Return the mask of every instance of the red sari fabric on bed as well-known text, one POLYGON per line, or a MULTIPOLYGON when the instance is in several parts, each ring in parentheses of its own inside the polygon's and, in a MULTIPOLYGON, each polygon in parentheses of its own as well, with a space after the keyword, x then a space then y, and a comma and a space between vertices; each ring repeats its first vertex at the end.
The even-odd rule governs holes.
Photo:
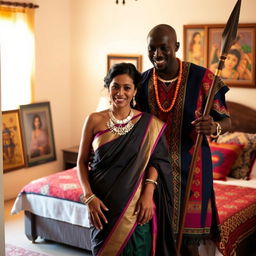
POLYGON ((76 168, 71 169, 53 174, 33 181, 28 184, 22 189, 21 193, 29 193, 38 194, 46 196, 58 198, 82 203, 81 201, 83 193, 77 177, 77 173, 76 168))
POLYGON ((235 250, 239 242, 252 233, 256 231, 256 189, 229 185, 218 184, 214 183, 214 188, 216 196, 217 207, 221 225, 220 224, 221 232, 221 241, 217 245, 219 249, 223 255, 228 256, 235 255, 235 250))

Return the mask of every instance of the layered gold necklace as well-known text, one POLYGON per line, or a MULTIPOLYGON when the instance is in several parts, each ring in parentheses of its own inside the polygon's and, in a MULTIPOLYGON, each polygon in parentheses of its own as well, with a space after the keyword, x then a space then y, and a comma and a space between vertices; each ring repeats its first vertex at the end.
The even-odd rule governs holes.
POLYGON ((112 110, 109 110, 109 116, 110 118, 108 122, 107 121, 107 126, 110 130, 113 133, 119 135, 124 135, 126 134, 133 128, 134 124, 132 121, 132 119, 134 115, 133 111, 131 109, 129 115, 125 118, 121 120, 115 118, 114 114, 113 114, 112 110))

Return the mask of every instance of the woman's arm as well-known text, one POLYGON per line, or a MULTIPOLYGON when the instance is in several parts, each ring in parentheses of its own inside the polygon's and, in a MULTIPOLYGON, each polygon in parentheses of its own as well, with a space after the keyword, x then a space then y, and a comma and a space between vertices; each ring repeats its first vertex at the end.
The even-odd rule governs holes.
POLYGON ((90 219, 93 225, 98 229, 102 229, 102 224, 100 219, 103 219, 107 224, 107 219, 101 210, 108 210, 107 208, 99 198, 93 196, 94 193, 91 188, 89 180, 88 171, 89 173, 88 166, 90 158, 90 152, 93 139, 94 133, 95 122, 97 118, 97 113, 90 115, 85 122, 83 128, 80 144, 78 155, 77 166, 77 171, 78 177, 83 191, 85 203, 91 196, 92 200, 87 203, 89 209, 90 215, 90 219))
POLYGON ((140 225, 146 224, 148 222, 152 219, 153 213, 153 197, 155 188, 157 184, 157 180, 158 176, 157 170, 152 166, 148 168, 148 169, 145 177, 141 195, 136 207, 135 214, 139 214, 137 220, 140 225))

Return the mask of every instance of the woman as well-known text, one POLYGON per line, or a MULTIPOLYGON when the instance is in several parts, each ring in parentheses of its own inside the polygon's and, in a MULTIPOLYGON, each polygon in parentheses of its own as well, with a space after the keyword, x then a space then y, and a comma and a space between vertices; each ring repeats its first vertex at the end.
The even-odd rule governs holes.
POLYGON ((237 68, 239 64, 241 57, 241 55, 239 51, 235 49, 230 49, 227 55, 227 57, 224 63, 224 67, 222 70, 221 77, 224 79, 235 79, 235 80, 239 79, 239 74, 237 70, 237 68))
POLYGON ((78 175, 84 194, 84 202, 88 206, 91 224, 92 255, 167 255, 175 255, 171 223, 171 176, 166 143, 162 135, 166 125, 150 114, 140 112, 131 108, 131 103, 135 104, 134 100, 141 77, 133 64, 122 63, 112 66, 105 78, 105 86, 108 90, 112 108, 103 111, 90 114, 84 124, 78 157, 78 175), (94 151, 92 161, 89 168, 91 147, 94 151))
MULTIPOLYGON (((240 62, 241 56, 240 52, 236 49, 232 49, 228 51, 227 57, 224 63, 224 66, 221 73, 221 78, 224 79, 229 79, 238 80, 239 78, 239 73, 237 69, 240 62)), ((211 66, 211 70, 214 71, 217 67, 217 63, 216 63, 211 66)))
POLYGON ((203 41, 202 40, 200 32, 194 32, 192 36, 191 43, 190 41, 189 47, 189 51, 188 60, 193 63, 199 65, 203 65, 203 49, 201 41, 203 41))
POLYGON ((32 131, 30 147, 30 158, 37 157, 50 153, 50 147, 49 138, 47 133, 42 127, 42 121, 40 115, 36 114, 33 116, 32 123, 32 131))

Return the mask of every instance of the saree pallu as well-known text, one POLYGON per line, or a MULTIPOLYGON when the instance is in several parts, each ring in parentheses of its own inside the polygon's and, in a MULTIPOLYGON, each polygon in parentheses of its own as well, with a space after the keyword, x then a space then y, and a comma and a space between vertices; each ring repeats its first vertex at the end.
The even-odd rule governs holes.
POLYGON ((108 207, 109 211, 103 211, 109 223, 103 223, 103 229, 99 230, 91 226, 91 235, 93 255, 102 256, 111 256, 120 255, 133 233, 137 225, 137 217, 134 213, 137 202, 144 184, 144 178, 145 172, 149 166, 154 166, 158 172, 158 185, 155 190, 154 195, 155 210, 153 218, 151 222, 152 238, 151 255, 175 255, 174 242, 172 231, 171 216, 171 208, 172 204, 171 191, 171 170, 168 155, 167 145, 163 133, 165 128, 165 124, 153 116, 145 113, 135 116, 132 120, 135 124, 132 130, 125 135, 121 136, 114 134, 109 129, 96 134, 92 144, 94 152, 94 157, 89 174, 90 183, 93 191, 104 203, 108 207))
MULTIPOLYGON (((170 159, 173 176, 172 184, 173 194, 173 230, 175 235, 177 235, 179 226, 181 206, 183 201, 189 169, 191 161, 197 134, 191 122, 197 118, 196 111, 202 113, 207 100, 212 81, 214 76, 212 72, 202 67, 186 62, 182 62, 182 74, 181 83, 173 109, 167 113, 161 112, 157 105, 152 79, 152 69, 143 73, 143 82, 142 87, 138 92, 136 100, 141 111, 145 111, 153 114, 166 123, 167 123, 166 136, 170 153, 170 159)), ((210 150, 206 138, 204 137, 197 161, 193 179, 184 230, 184 242, 199 244, 198 243, 201 239, 213 237, 217 238, 219 233, 218 224, 218 218, 213 187, 212 166, 210 150)), ((214 101, 210 114, 217 121, 229 116, 225 102, 225 94, 228 90, 227 86, 219 79, 214 101)), ((165 107, 170 106, 174 93, 176 87, 167 87, 158 80, 158 90, 161 104, 165 107)))

